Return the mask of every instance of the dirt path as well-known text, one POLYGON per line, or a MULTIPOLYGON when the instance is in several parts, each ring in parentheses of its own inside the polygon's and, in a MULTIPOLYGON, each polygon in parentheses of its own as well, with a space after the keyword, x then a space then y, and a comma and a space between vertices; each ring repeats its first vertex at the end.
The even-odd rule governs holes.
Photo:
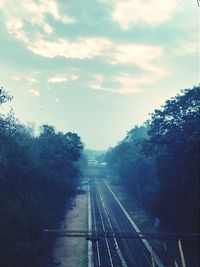
MULTIPOLYGON (((88 263, 88 245, 87 241, 83 238, 65 237, 60 237, 57 241, 55 246, 54 255, 54 261, 60 263, 59 267, 86 267, 88 263)), ((71 230, 88 230, 88 200, 87 191, 84 192, 86 193, 75 196, 73 208, 68 211, 66 215, 65 221, 63 224, 66 229, 71 230)))

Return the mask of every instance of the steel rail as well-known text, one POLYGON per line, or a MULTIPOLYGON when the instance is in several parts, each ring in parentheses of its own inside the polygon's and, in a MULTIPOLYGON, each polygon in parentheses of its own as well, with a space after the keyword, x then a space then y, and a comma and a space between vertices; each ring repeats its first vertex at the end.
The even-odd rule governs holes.
MULTIPOLYGON (((127 267, 126 261, 125 260, 120 250, 119 246, 117 242, 117 238, 116 240, 115 235, 113 235, 113 238, 115 245, 116 250, 118 255, 123 267, 127 267)), ((101 191, 97 191, 99 192, 99 194, 104 210, 106 215, 109 223, 110 229, 112 229, 113 232, 113 227, 111 221, 109 217, 109 214, 105 204, 102 196, 100 192, 101 191)))
MULTIPOLYGON (((88 193, 91 193, 91 201, 92 211, 92 215, 94 223, 95 232, 97 232, 96 218, 95 213, 94 205, 94 201, 93 197, 94 198, 91 192, 88 193)), ((99 244, 97 239, 96 238, 96 243, 97 257, 98 265, 101 266, 100 254, 99 249, 99 244)), ((91 240, 92 242, 92 239, 89 239, 86 237, 87 240, 91 240)), ((93 239, 95 242, 94 236, 93 239)))
MULTIPOLYGON (((108 252, 110 262, 111 266, 112 267, 114 267, 113 262, 113 261, 110 248, 108 241, 106 236, 105 235, 105 239, 108 252)), ((97 203, 100 215, 100 217, 102 225, 104 231, 105 233, 105 226, 103 218, 101 209, 99 201, 99 198, 97 202, 97 203)))

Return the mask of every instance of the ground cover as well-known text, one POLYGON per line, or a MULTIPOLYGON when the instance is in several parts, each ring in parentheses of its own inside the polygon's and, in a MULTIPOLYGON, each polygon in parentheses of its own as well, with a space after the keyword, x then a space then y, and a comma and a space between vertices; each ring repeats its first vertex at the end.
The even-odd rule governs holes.
MULTIPOLYGON (((134 196, 126 192, 121 185, 109 182, 109 185, 117 197, 129 214, 140 230, 141 232, 148 233, 154 233, 173 232, 173 230, 168 227, 161 222, 160 228, 155 228, 155 217, 150 213, 144 210, 140 204, 134 197, 134 196)), ((148 241, 152 247, 155 252, 160 258, 165 265, 166 266, 175 266, 174 263, 175 259, 179 264, 180 260, 180 257, 178 249, 177 241, 171 240, 166 242, 167 250, 167 254, 164 253, 164 242, 156 239, 150 239, 148 241)), ((196 247, 192 249, 184 248, 184 254, 186 259, 187 267, 199 267, 199 255, 198 248, 196 247)))
MULTIPOLYGON (((54 252, 54 262, 60 265, 58 267, 86 267, 88 264, 88 242, 84 238, 64 237, 59 237, 56 242, 54 252)), ((61 228, 65 228, 65 226, 67 230, 88 230, 88 199, 87 188, 85 188, 84 194, 78 194, 73 200, 71 207, 67 210, 66 214, 65 219, 62 223, 61 228)))

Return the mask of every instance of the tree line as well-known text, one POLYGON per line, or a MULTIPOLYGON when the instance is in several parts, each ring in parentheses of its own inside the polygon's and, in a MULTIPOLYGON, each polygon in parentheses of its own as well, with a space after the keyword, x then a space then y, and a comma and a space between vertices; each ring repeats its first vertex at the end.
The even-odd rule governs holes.
MULTIPOLYGON (((24 126, 19 123, 11 112, 7 115, 0 114, 0 219, 0 265, 6 267, 33 267, 40 266, 41 244, 41 239, 42 231, 47 228, 57 228, 64 214, 66 204, 69 199, 74 193, 81 177, 81 172, 79 166, 79 160, 82 154, 83 146, 79 136, 73 132, 64 133, 56 131, 54 127, 47 125, 41 126, 39 134, 35 135, 31 126, 24 126)), ((0 87, 0 106, 6 102, 12 99, 4 89, 0 87)))
POLYGON ((126 137, 113 148, 109 149, 106 155, 106 159, 113 176, 118 176, 120 182, 141 204, 146 210, 152 213, 177 230, 199 232, 199 183, 200 173, 199 169, 200 159, 200 86, 194 86, 193 88, 185 89, 175 96, 167 100, 161 108, 156 110, 151 114, 151 118, 141 126, 136 126, 128 132, 126 137))

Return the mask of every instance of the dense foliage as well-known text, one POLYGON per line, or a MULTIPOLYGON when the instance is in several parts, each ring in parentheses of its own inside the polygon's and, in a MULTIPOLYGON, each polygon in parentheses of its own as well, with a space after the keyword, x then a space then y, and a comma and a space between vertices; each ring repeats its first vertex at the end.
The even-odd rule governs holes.
POLYGON ((129 132, 125 139, 114 148, 108 151, 106 158, 109 166, 115 174, 119 175, 121 183, 139 200, 144 207, 175 227, 180 230, 198 231, 199 223, 199 182, 200 136, 200 87, 197 86, 193 88, 184 90, 176 96, 166 101, 165 105, 151 114, 151 118, 143 127, 136 127, 129 132))
MULTIPOLYGON (((64 211, 67 200, 74 192, 79 182, 80 173, 78 163, 78 161, 81 155, 83 146, 78 135, 74 133, 65 133, 57 132, 52 126, 46 125, 42 125, 39 136, 35 136, 31 127, 27 127, 20 125, 12 115, 4 116, 1 113, 0 120, 0 219, 0 260, 1 266, 8 267, 33 267, 40 266, 41 244, 41 234, 43 229, 57 227, 64 211)), ((0 105, 11 99, 2 87, 0 93, 0 105)))

